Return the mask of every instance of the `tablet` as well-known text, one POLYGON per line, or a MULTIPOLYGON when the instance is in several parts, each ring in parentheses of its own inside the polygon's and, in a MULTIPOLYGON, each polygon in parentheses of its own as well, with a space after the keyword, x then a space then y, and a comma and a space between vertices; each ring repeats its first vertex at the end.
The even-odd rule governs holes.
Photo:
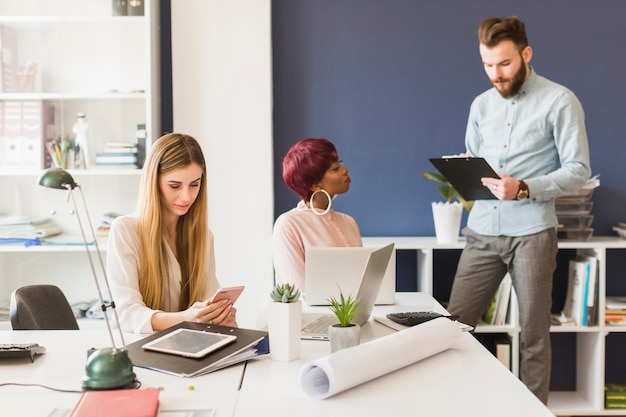
POLYGON ((236 340, 236 336, 188 329, 178 329, 147 343, 142 346, 143 349, 194 358, 200 358, 236 340))

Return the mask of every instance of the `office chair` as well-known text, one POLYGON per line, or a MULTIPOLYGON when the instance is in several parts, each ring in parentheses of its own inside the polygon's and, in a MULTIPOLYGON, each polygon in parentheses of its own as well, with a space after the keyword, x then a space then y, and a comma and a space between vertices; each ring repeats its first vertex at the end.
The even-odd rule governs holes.
POLYGON ((31 285, 21 287, 17 289, 11 294, 10 305, 10 319, 13 330, 79 330, 79 326, 69 303, 62 291, 56 285, 31 285))

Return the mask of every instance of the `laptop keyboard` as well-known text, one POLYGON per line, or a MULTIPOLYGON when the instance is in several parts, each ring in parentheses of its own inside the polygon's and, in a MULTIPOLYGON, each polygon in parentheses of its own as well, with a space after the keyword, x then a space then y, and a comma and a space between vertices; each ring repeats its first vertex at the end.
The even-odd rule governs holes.
POLYGON ((328 326, 339 323, 338 319, 334 316, 329 315, 327 316, 321 316, 316 319, 312 322, 305 326, 302 330, 303 333, 315 334, 324 333, 328 333, 328 326))

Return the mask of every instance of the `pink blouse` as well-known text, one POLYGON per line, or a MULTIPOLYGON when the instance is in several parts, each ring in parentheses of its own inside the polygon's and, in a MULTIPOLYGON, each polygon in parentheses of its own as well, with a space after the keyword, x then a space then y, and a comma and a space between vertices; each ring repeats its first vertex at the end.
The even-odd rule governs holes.
POLYGON ((304 291, 305 253, 308 247, 362 247, 362 242, 359 228, 355 220, 349 215, 337 212, 332 209, 326 214, 321 216, 312 212, 302 200, 296 207, 284 213, 278 217, 274 225, 272 241, 272 254, 277 284, 286 283, 293 284, 302 291, 304 291))

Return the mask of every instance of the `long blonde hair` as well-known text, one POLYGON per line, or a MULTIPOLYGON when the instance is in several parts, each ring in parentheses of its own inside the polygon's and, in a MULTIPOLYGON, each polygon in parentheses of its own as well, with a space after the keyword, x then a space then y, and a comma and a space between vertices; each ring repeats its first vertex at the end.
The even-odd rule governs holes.
POLYGON ((196 162, 203 170, 199 194, 187 213, 179 218, 177 226, 176 249, 182 275, 181 292, 179 307, 183 311, 196 301, 200 301, 205 289, 200 286, 206 267, 206 252, 208 236, 206 177, 206 164, 200 145, 193 137, 179 133, 169 133, 155 141, 143 167, 138 204, 139 268, 139 288, 146 306, 153 309, 162 309, 168 283, 168 268, 162 221, 162 210, 159 185, 159 176, 196 162))

